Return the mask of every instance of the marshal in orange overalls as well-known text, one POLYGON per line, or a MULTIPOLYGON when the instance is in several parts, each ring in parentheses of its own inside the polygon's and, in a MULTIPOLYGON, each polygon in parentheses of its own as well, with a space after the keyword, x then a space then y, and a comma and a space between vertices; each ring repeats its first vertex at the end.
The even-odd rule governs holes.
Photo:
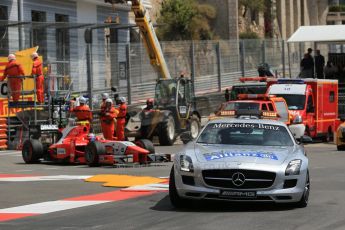
POLYGON ((32 75, 36 75, 36 89, 37 101, 40 103, 44 103, 44 78, 42 68, 42 63, 38 56, 33 59, 32 75))
POLYGON ((0 79, 0 81, 2 81, 6 79, 6 77, 10 76, 10 78, 8 80, 8 85, 10 89, 13 101, 17 102, 19 99, 21 94, 20 92, 22 89, 22 79, 18 77, 20 76, 24 76, 24 71, 21 65, 14 60, 10 60, 7 64, 5 70, 4 69, 4 74, 0 79))
POLYGON ((107 107, 102 111, 101 118, 101 124, 103 135, 105 139, 111 140, 113 139, 114 129, 114 118, 116 118, 116 113, 115 109, 111 104, 111 107, 107 107))
POLYGON ((124 141, 125 139, 125 127, 126 119, 127 109, 127 105, 124 103, 122 103, 119 107, 119 112, 117 118, 116 132, 116 136, 118 141, 124 141))

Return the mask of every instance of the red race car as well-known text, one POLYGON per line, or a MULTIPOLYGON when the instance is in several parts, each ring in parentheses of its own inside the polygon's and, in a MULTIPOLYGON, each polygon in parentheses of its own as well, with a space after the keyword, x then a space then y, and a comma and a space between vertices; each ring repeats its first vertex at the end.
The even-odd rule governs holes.
POLYGON ((90 166, 96 166, 100 164, 108 164, 125 163, 130 157, 133 163, 138 163, 142 164, 147 163, 152 159, 149 155, 154 153, 154 147, 151 141, 144 139, 136 141, 136 144, 126 141, 106 140, 91 133, 88 125, 78 124, 80 125, 67 127, 60 132, 56 125, 41 125, 34 127, 31 131, 31 138, 24 142, 22 150, 22 156, 25 163, 35 163, 43 159, 47 161, 71 163, 79 163, 84 164, 86 163, 90 166))

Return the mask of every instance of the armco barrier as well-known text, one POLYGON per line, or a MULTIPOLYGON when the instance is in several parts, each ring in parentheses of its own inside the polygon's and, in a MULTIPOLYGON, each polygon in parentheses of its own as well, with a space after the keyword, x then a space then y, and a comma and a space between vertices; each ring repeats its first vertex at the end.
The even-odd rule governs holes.
POLYGON ((7 131, 8 133, 7 126, 7 119, 5 118, 0 118, 0 149, 7 149, 8 145, 7 147, 7 131))

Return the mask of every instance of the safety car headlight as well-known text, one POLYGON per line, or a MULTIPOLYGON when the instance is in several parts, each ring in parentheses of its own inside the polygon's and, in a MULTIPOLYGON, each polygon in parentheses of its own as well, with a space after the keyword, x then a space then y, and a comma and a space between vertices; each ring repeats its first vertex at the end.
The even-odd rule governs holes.
POLYGON ((291 175, 299 175, 300 171, 300 167, 301 167, 302 160, 298 159, 297 159, 290 161, 285 171, 285 174, 286 176, 291 175))
POLYGON ((293 122, 295 124, 301 124, 303 121, 302 116, 298 115, 294 117, 293 122))
POLYGON ((180 170, 182 171, 189 172, 193 172, 194 170, 192 160, 189 156, 183 155, 181 155, 180 158, 180 170))

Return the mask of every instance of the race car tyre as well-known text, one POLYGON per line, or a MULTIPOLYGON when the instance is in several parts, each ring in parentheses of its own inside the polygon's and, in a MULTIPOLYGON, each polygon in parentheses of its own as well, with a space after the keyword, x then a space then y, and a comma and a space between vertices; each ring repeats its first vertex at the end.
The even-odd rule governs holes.
POLYGON ((159 141, 160 145, 165 146, 169 146, 173 145, 176 137, 175 122, 175 121, 172 115, 170 114, 167 119, 166 121, 162 122, 161 127, 161 131, 158 137, 159 137, 159 141))
POLYGON ((91 142, 86 146, 85 153, 85 159, 87 164, 91 167, 99 166, 99 155, 105 154, 106 153, 105 148, 102 144, 103 143, 98 142, 94 141, 96 142, 91 142))
POLYGON ((296 203, 296 207, 301 208, 303 208, 307 206, 308 204, 309 197, 310 191, 310 185, 309 170, 307 173, 306 184, 305 182, 304 192, 300 201, 296 203))
POLYGON ((22 149, 22 157, 24 161, 26 164, 30 164, 39 162, 39 160, 43 155, 43 146, 41 142, 35 139, 29 139, 24 142, 22 149))
POLYGON ((135 141, 135 144, 140 147, 149 151, 150 155, 151 154, 155 153, 155 149, 153 144, 150 140, 146 139, 139 139, 135 141))
POLYGON ((345 145, 337 145, 337 150, 340 151, 345 151, 345 145))
POLYGON ((188 200, 182 198, 178 195, 175 182, 174 167, 173 165, 170 173, 169 182, 169 196, 171 204, 176 208, 186 208, 189 203, 188 200))

